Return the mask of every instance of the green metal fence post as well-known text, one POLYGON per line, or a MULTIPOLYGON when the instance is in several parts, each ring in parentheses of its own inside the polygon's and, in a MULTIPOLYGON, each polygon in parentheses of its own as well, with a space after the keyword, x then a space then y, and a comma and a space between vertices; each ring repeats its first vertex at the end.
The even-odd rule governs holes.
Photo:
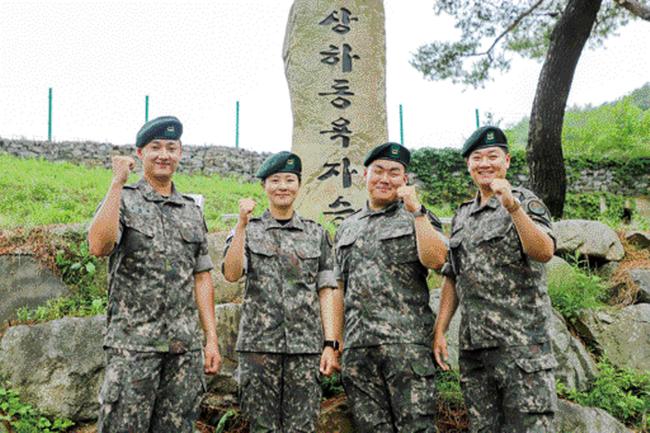
POLYGON ((52 104, 53 92, 51 86, 48 91, 48 141, 51 142, 52 140, 52 104))
POLYGON ((477 107, 475 110, 476 123, 476 127, 479 128, 480 126, 479 114, 479 110, 477 107))
POLYGON ((235 141, 235 145, 238 150, 239 148, 239 131, 240 103, 239 101, 236 101, 236 129, 235 133, 236 133, 235 141))
POLYGON ((146 95, 145 98, 145 122, 147 122, 149 118, 149 95, 146 95))
POLYGON ((403 117, 403 108, 402 104, 399 104, 399 110, 400 130, 400 144, 404 145, 404 136, 403 117))

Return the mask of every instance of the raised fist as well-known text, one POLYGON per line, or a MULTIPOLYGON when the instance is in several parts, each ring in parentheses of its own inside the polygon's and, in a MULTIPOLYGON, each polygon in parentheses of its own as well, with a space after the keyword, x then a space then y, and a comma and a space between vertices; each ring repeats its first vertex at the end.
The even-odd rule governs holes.
POLYGON ((126 156, 113 156, 112 161, 113 180, 121 185, 125 184, 131 171, 135 168, 135 161, 132 157, 126 156))
POLYGON ((398 188, 397 193, 398 198, 402 199, 404 203, 405 209, 410 212, 414 212, 421 208, 421 205, 419 201, 415 190, 415 186, 409 186, 405 185, 398 188))
POLYGON ((256 204, 254 200, 247 198, 239 200, 239 220, 242 225, 246 226, 248 223, 256 204))

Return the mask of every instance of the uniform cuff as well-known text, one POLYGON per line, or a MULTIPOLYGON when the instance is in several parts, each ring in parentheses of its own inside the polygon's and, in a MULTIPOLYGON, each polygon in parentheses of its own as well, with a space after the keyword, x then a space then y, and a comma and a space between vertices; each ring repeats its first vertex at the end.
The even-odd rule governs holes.
POLYGON ((194 274, 196 274, 212 270, 214 267, 211 259, 209 255, 202 255, 197 258, 197 261, 194 268, 194 274))
POLYGON ((336 279, 334 270, 325 270, 318 273, 317 278, 317 286, 319 290, 323 288, 334 288, 338 287, 336 279))

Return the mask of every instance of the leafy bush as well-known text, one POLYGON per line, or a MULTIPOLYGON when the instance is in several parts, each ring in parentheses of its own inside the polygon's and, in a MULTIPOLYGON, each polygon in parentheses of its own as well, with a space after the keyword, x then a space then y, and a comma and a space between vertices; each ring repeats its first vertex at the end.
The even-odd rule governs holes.
POLYGON ((618 369, 605 360, 598 362, 599 375, 592 385, 589 390, 582 392, 572 389, 561 383, 557 384, 557 392, 562 397, 585 406, 594 406, 605 410, 618 419, 643 431, 650 431, 650 419, 648 415, 650 411, 650 372, 638 372, 632 369, 618 369))
POLYGON ((587 273, 576 266, 572 266, 569 270, 563 267, 548 273, 548 291, 553 307, 558 310, 567 321, 574 322, 581 310, 603 307, 607 296, 607 291, 599 277, 587 273))
MULTIPOLYGON (((569 219, 581 219, 600 220, 606 222, 615 222, 620 221, 623 215, 626 198, 624 196, 602 192, 600 193, 583 193, 577 194, 567 193, 566 198, 563 218, 569 219), (607 209, 602 215, 600 212, 600 205, 601 199, 604 199, 607 209)), ((634 201, 630 201, 632 211, 634 211, 634 201)))
POLYGON ((330 377, 322 376, 321 383, 322 395, 323 399, 326 399, 340 395, 344 393, 344 391, 341 380, 341 377, 339 373, 335 373, 330 377))
POLYGON ((41 415, 30 405, 26 404, 21 401, 17 392, 13 390, 0 386, 0 425, 2 421, 8 422, 15 433, 48 433, 67 432, 74 424, 71 420, 58 418, 51 420, 41 415))

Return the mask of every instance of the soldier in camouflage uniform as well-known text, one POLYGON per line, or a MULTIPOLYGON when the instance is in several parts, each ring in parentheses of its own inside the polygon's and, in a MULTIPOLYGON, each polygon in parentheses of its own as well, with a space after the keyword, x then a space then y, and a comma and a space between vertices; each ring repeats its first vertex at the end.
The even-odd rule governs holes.
POLYGON ((200 398, 205 389, 204 373, 212 374, 218 371, 221 361, 217 343, 212 282, 209 272, 213 267, 207 250, 206 227, 201 210, 190 197, 178 194, 171 180, 181 156, 181 123, 173 116, 154 119, 144 124, 136 138, 137 156, 143 161, 144 177, 132 185, 124 185, 136 162, 130 157, 113 157, 113 182, 90 227, 88 237, 91 254, 98 256, 109 256, 109 298, 107 312, 107 330, 104 341, 106 360, 105 378, 99 395, 100 407, 98 426, 99 433, 192 433, 198 414, 200 398), (198 328, 199 315, 206 339, 203 355, 201 335, 198 328))
POLYGON ((444 238, 436 230, 441 231, 441 223, 419 203, 413 186, 407 186, 406 169, 410 160, 410 152, 397 143, 385 143, 370 151, 364 162, 366 183, 369 199, 365 207, 343 221, 336 235, 337 280, 345 293, 345 347, 343 357, 343 383, 351 405, 356 431, 380 433, 407 432, 435 432, 435 366, 432 357, 433 314, 429 306, 429 292, 426 280, 429 268, 438 269, 442 267, 447 250, 444 238))
POLYGON ((442 368, 446 370, 447 345, 444 334, 458 305, 462 306, 459 359, 462 389, 468 409, 472 432, 498 433, 553 432, 553 414, 557 407, 553 369, 556 365, 549 343, 549 320, 551 309, 546 287, 544 265, 553 256, 555 244, 549 213, 543 203, 528 189, 512 188, 505 177, 510 161, 506 137, 499 128, 484 127, 477 130, 465 143, 462 154, 467 160, 468 170, 479 190, 476 198, 460 205, 453 219, 448 260, 443 269, 444 279, 439 313, 435 330, 434 356, 442 368))
POLYGON ((338 352, 342 331, 343 298, 334 278, 332 252, 328 234, 319 224, 299 216, 292 207, 300 186, 301 162, 297 155, 289 152, 281 152, 268 158, 257 172, 268 198, 269 209, 260 217, 251 217, 256 202, 249 199, 240 200, 239 222, 226 242, 223 270, 225 279, 236 282, 245 273, 246 281, 237 346, 239 354, 240 406, 250 425, 251 432, 314 432, 320 408, 321 393, 319 371, 328 376, 339 369, 338 352))

